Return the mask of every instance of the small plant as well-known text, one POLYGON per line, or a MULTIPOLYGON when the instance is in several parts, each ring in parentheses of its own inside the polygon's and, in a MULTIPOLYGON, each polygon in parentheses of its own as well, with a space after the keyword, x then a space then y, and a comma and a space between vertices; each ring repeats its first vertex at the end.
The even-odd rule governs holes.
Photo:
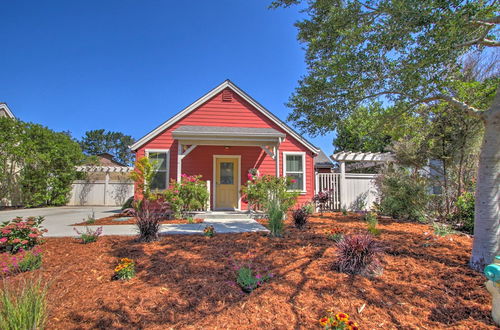
POLYGON ((132 196, 133 197, 129 197, 124 203, 121 208, 122 211, 133 207, 134 197, 132 196))
POLYGON ((341 228, 337 226, 333 227, 333 228, 326 230, 326 235, 328 239, 333 241, 338 242, 342 240, 344 236, 344 234, 341 228))
POLYGON ((364 217, 364 219, 367 223, 367 228, 368 232, 375 236, 376 236, 380 235, 380 231, 377 227, 378 224, 377 215, 375 212, 368 212, 364 217))
POLYGON ((293 211, 292 215, 294 222, 295 227, 299 229, 303 229, 307 222, 310 215, 304 207, 302 207, 293 211))
POLYGON ((455 203, 456 208, 456 212, 453 214, 452 219, 455 223, 457 229, 468 233, 473 235, 474 225, 475 199, 474 193, 470 192, 465 192, 458 197, 455 203))
POLYGON ((309 202, 302 206, 302 209, 309 215, 307 216, 312 216, 314 212, 315 207, 313 203, 312 203, 309 202))
POLYGON ((204 236, 209 237, 213 237, 215 234, 215 228, 211 225, 209 225, 205 227, 203 232, 204 234, 204 236))
POLYGON ((340 313, 334 314, 331 310, 328 315, 320 319, 319 322, 320 326, 324 329, 347 330, 358 330, 359 328, 356 322, 349 320, 349 315, 345 313, 340 313))
POLYGON ((115 279, 124 280, 128 280, 134 277, 135 275, 135 265, 134 261, 128 258, 121 258, 118 265, 114 268, 115 276, 114 274, 115 279))
POLYGON ((40 268, 42 264, 42 257, 41 250, 39 247, 35 247, 30 250, 19 250, 17 254, 4 253, 0 255, 0 275, 7 275, 34 270, 40 268))
POLYGON ((161 221, 167 217, 167 213, 170 209, 168 204, 161 197, 155 200, 145 199, 134 202, 134 208, 126 210, 127 212, 136 218, 136 225, 139 230, 139 241, 144 242, 151 242, 158 239, 158 234, 160 229, 161 221))
POLYGON ((192 216, 188 216, 187 219, 188 223, 191 224, 195 223, 195 221, 193 217, 192 216))
POLYGON ((346 208, 342 208, 341 211, 343 216, 347 216, 348 214, 348 212, 346 208))
POLYGON ((19 272, 25 272, 33 270, 38 269, 41 267, 42 263, 42 257, 41 250, 36 247, 31 250, 27 251, 24 251, 24 254, 22 258, 19 262, 17 267, 19 272))
POLYGON ((379 243, 371 235, 363 234, 361 235, 346 235, 341 241, 337 242, 337 249, 336 260, 334 264, 334 268, 341 272, 352 274, 359 274, 367 276, 377 275, 382 270, 381 259, 382 261, 383 250, 379 243))
POLYGON ((454 231, 451 226, 445 224, 434 222, 433 225, 434 234, 441 237, 445 237, 446 236, 454 233, 454 231))
POLYGON ((95 217, 95 213, 92 209, 92 213, 88 215, 87 214, 87 219, 84 219, 84 222, 87 224, 91 225, 95 223, 96 221, 95 217))
POLYGON ((89 243, 96 242, 101 235, 102 235, 103 227, 99 227, 95 230, 93 230, 88 227, 87 226, 85 232, 81 232, 75 228, 74 227, 74 231, 81 237, 79 237, 82 241, 83 244, 87 244, 89 243))
POLYGON ((40 224, 44 221, 44 217, 30 217, 25 220, 20 217, 18 217, 10 221, 3 222, 0 226, 0 251, 7 251, 11 253, 15 253, 22 249, 23 250, 27 250, 32 248, 41 242, 42 236, 47 230, 42 228, 40 224))
POLYGON ((323 216, 325 206, 328 201, 329 201, 330 197, 330 193, 327 191, 323 191, 318 193, 313 197, 313 201, 319 204, 321 216, 323 216))
POLYGON ((268 224, 271 235, 275 237, 280 237, 283 235, 284 225, 284 212, 280 206, 278 200, 273 199, 269 201, 268 212, 268 217, 269 221, 268 224))
POLYGON ((22 283, 18 283, 14 286, 6 281, 0 294, 0 329, 12 330, 17 329, 44 329, 48 314, 46 298, 48 289, 48 285, 43 283, 40 279, 36 280, 25 279, 22 283))

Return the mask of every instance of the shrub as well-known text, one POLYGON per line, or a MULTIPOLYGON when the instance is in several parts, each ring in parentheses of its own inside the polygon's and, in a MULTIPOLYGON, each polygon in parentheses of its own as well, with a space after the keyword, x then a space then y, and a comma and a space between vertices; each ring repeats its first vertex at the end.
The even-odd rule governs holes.
POLYGON ((33 270, 38 269, 41 267, 42 263, 42 255, 40 250, 35 247, 34 249, 27 251, 25 251, 23 256, 21 260, 19 261, 18 266, 18 271, 23 272, 25 272, 33 270))
POLYGON ((87 226, 85 232, 81 232, 74 228, 74 231, 81 237, 79 237, 82 241, 83 244, 87 244, 89 243, 96 242, 101 235, 102 235, 103 227, 99 227, 95 230, 93 230, 88 227, 87 226))
POLYGON ((360 274, 365 276, 376 275, 382 269, 381 261, 383 250, 378 242, 371 235, 364 234, 360 235, 348 235, 342 240, 337 243, 337 249, 336 260, 334 264, 334 268, 341 272, 352 274, 360 274))
POLYGON ((306 224, 309 217, 309 213, 306 211, 304 207, 300 208, 299 208, 293 211, 292 215, 294 222, 295 227, 299 229, 302 229, 306 224))
POLYGON ((0 273, 3 275, 8 275, 20 272, 24 272, 34 270, 40 268, 42 264, 42 255, 40 247, 35 247, 30 250, 19 250, 17 254, 3 253, 0 257, 0 273))
POLYGON ((268 220, 269 218, 268 224, 271 235, 275 237, 281 237, 283 233, 284 225, 284 212, 280 206, 278 201, 274 199, 270 201, 269 200, 267 210, 268 208, 268 220))
POLYGON ((166 218, 168 209, 170 209, 168 204, 161 198, 153 200, 145 199, 134 202, 134 208, 127 211, 136 218, 136 225, 139 231, 139 241, 144 242, 151 242, 157 240, 161 221, 166 218))
POLYGON ((215 228, 211 225, 209 225, 205 227, 203 232, 204 234, 204 236, 209 237, 213 237, 215 234, 215 228))
POLYGON ((180 183, 172 179, 168 190, 164 192, 164 199, 169 203, 172 210, 176 217, 180 216, 182 212, 189 212, 201 210, 205 210, 208 202, 209 194, 206 184, 206 182, 201 180, 201 175, 193 176, 189 176, 185 174, 182 174, 180 183))
POLYGON ((129 209, 133 207, 134 197, 132 196, 133 197, 129 197, 124 203, 121 208, 121 210, 124 210, 129 209))
POLYGON ((344 234, 341 228, 337 226, 334 226, 333 228, 326 230, 326 233, 325 233, 328 239, 333 241, 338 242, 344 238, 344 234))
POLYGON ((343 208, 342 207, 341 212, 343 216, 347 216, 348 214, 348 212, 346 208, 343 208))
POLYGON ((11 221, 4 221, 0 227, 0 251, 8 251, 15 254, 19 249, 27 250, 40 243, 43 233, 48 230, 41 228, 41 224, 44 220, 44 217, 30 217, 25 220, 19 216, 11 221))
POLYGON ((302 206, 303 210, 307 213, 308 216, 312 216, 314 212, 314 207, 313 203, 306 203, 306 204, 302 206))
POLYGON ((321 215, 322 216, 324 211, 325 205, 329 200, 330 198, 330 193, 327 191, 323 191, 314 195, 313 200, 315 202, 318 204, 319 204, 321 215))
POLYGON ((373 235, 377 236, 380 234, 380 230, 377 228, 378 222, 377 218, 377 214, 373 212, 367 212, 369 213, 365 214, 364 219, 367 223, 367 231, 373 235))
POLYGON ((0 294, 0 329, 10 330, 21 329, 44 329, 48 314, 46 298, 48 289, 47 284, 42 283, 41 279, 35 280, 26 279, 19 285, 12 286, 8 282, 4 282, 4 286, 0 294))
POLYGON ((121 258, 118 265, 117 265, 114 270, 115 276, 114 274, 115 279, 123 280, 127 280, 133 278, 135 275, 135 265, 134 261, 128 258, 121 258))
POLYGON ((449 225, 435 222, 434 221, 433 226, 434 234, 441 237, 445 237, 446 236, 454 233, 454 230, 449 225))
POLYGON ((452 217, 453 222, 454 222, 457 229, 468 233, 473 235, 474 225, 475 201, 474 193, 470 192, 465 192, 459 196, 455 204, 457 211, 452 217))
POLYGON ((378 180, 380 195, 380 201, 379 208, 381 213, 395 218, 407 220, 414 220, 424 222, 426 217, 425 212, 427 208, 429 200, 428 187, 426 179, 418 175, 412 175, 405 169, 400 168, 395 170, 389 171, 378 180))
POLYGON ((273 277, 272 273, 268 271, 259 269, 255 267, 251 260, 241 264, 235 263, 234 268, 236 272, 236 283, 240 286, 242 290, 248 293, 252 291, 273 277))
POLYGON ((269 214, 269 200, 276 200, 283 213, 285 213, 295 205, 299 193, 295 191, 288 191, 289 187, 292 183, 293 179, 289 177, 278 177, 270 175, 258 176, 249 175, 249 180, 247 181, 247 185, 242 188, 243 199, 247 201, 249 205, 249 208, 253 208, 255 210, 261 210, 269 214))
POLYGON ((330 329, 341 330, 358 330, 359 328, 356 322, 349 320, 349 315, 345 313, 339 313, 335 314, 330 311, 328 315, 320 319, 319 323, 322 328, 332 330, 330 329))

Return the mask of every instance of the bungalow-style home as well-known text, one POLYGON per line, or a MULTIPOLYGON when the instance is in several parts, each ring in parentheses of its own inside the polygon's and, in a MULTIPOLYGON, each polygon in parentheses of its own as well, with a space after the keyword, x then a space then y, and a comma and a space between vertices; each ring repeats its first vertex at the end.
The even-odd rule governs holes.
POLYGON ((157 160, 158 169, 152 184, 153 189, 162 190, 168 188, 170 179, 180 180, 182 174, 193 175, 202 175, 202 180, 210 180, 210 206, 212 210, 246 210, 247 206, 241 195, 241 186, 247 183, 249 170, 257 169, 260 175, 266 174, 291 177, 296 180, 289 188, 300 192, 299 203, 309 201, 313 197, 315 186, 315 159, 321 151, 229 80, 226 80, 177 114, 137 141, 131 148, 138 158, 145 156, 157 160))
POLYGON ((0 102, 0 118, 2 117, 6 117, 10 118, 15 119, 15 117, 11 110, 9 108, 6 103, 0 102))
POLYGON ((321 150, 320 150, 319 154, 314 159, 314 163, 316 172, 319 173, 332 173, 334 168, 334 164, 332 160, 321 150))

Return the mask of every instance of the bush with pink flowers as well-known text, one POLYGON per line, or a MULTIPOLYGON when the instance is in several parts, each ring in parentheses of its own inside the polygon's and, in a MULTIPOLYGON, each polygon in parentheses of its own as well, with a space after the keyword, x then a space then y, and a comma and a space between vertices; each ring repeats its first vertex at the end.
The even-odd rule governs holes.
POLYGON ((44 217, 38 216, 40 217, 30 217, 25 219, 18 217, 10 221, 3 222, 0 226, 0 251, 4 251, 12 253, 16 253, 20 250, 29 250, 41 242, 42 236, 47 230, 42 228, 40 224, 44 221, 44 217))
POLYGON ((26 250, 20 249, 17 254, 4 253, 0 254, 0 275, 9 275, 21 272, 25 272, 37 269, 41 267, 42 263, 42 253, 41 248, 37 246, 30 250, 26 250))
POLYGON ((209 194, 205 180, 201 180, 201 175, 196 175, 190 176, 182 173, 181 178, 181 182, 176 182, 175 180, 171 180, 170 187, 164 193, 165 200, 169 203, 172 210, 176 217, 180 216, 182 212, 185 214, 194 211, 206 210, 209 194))

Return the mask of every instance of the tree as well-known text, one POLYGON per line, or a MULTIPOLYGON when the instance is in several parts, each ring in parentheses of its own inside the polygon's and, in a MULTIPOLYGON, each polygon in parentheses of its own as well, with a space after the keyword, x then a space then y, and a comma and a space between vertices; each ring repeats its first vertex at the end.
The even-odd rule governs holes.
POLYGON ((129 166, 133 161, 133 155, 129 148, 135 141, 131 136, 118 132, 106 131, 102 129, 86 131, 84 136, 79 143, 84 153, 88 155, 97 155, 103 153, 109 153, 119 162, 129 166))
MULTIPOLYGON (((498 31, 500 4, 496 1, 428 0, 422 1, 402 0, 309 0, 304 12, 309 16, 297 23, 299 40, 306 44, 306 61, 309 72, 300 81, 288 104, 293 110, 289 117, 299 128, 312 134, 324 133, 336 129, 341 121, 360 106, 379 99, 397 107, 404 113, 418 106, 445 102, 465 113, 469 113, 480 118, 484 125, 484 134, 479 161, 477 179, 474 242, 470 265, 477 270, 491 261, 499 249, 500 219, 500 149, 500 94, 495 86, 488 95, 489 107, 476 108, 457 96, 456 75, 463 63, 464 55, 473 51, 485 54, 499 46, 498 31)), ((271 5, 277 7, 298 4, 299 0, 277 0, 271 5)))

